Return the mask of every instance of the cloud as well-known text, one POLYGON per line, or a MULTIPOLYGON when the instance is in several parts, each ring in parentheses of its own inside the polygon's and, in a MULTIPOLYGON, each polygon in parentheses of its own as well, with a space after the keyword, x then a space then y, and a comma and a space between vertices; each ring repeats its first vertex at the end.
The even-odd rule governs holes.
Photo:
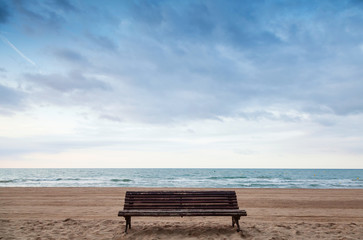
POLYGON ((59 49, 54 51, 55 56, 62 59, 73 63, 76 62, 80 63, 85 62, 87 62, 87 59, 79 53, 75 51, 68 49, 59 49))
POLYGON ((71 71, 68 75, 64 76, 59 74, 24 74, 24 78, 37 86, 44 88, 49 88, 61 92, 68 92, 78 90, 84 91, 89 90, 96 89, 105 90, 109 89, 109 85, 104 82, 92 77, 87 77, 83 74, 77 71, 71 71))
POLYGON ((111 115, 103 114, 102 113, 99 117, 102 119, 111 120, 109 121, 118 122, 122 122, 122 119, 120 117, 111 115))
POLYGON ((5 86, 0 83, 0 115, 11 115, 14 113, 25 109, 25 95, 22 91, 5 86))
POLYGON ((28 1, 18 0, 13 2, 13 6, 12 6, 16 13, 22 21, 21 25, 27 34, 35 35, 40 34, 49 33, 53 33, 61 29, 61 25, 65 22, 65 19, 52 8, 49 8, 46 2, 40 1, 32 1, 31 3, 28 1))
MULTIPOLYGON (((227 4, 207 1, 187 1, 183 3, 157 1, 127 2, 120 5, 110 2, 86 14, 70 15, 74 6, 65 1, 56 4, 64 4, 64 14, 58 17, 60 23, 67 27, 62 29, 64 44, 60 47, 51 46, 55 57, 71 64, 60 67, 58 74, 26 74, 25 78, 35 85, 63 93, 79 90, 113 89, 102 93, 89 91, 87 105, 102 118, 117 121, 123 120, 153 122, 182 121, 200 119, 219 119, 225 117, 242 117, 253 121, 266 118, 284 121, 302 121, 304 114, 335 114, 346 115, 360 113, 363 109, 359 94, 362 88, 361 78, 363 61, 357 47, 362 43, 358 36, 363 30, 359 23, 363 21, 362 8, 350 1, 333 4, 328 1, 304 3, 283 1, 278 3, 264 2, 246 2, 233 1, 227 4), (74 74, 75 63, 82 64, 83 69, 74 74), (72 20, 72 24, 60 21, 67 16, 72 20), (298 112, 297 116, 285 113, 298 112)), ((48 21, 51 10, 40 10, 23 3, 25 9, 34 12, 33 21, 48 21)), ((92 9, 91 5, 79 1, 77 9, 92 9)), ((79 99, 71 98, 69 104, 84 104, 79 99)), ((40 9, 46 5, 39 3, 40 9)), ((30 17, 30 12, 23 12, 30 17)))
POLYGON ((252 3, 231 2, 228 4, 222 4, 218 2, 213 3, 206 1, 196 3, 192 1, 187 1, 187 4, 181 4, 175 7, 175 3, 166 4, 161 2, 139 2, 135 3, 130 7, 132 20, 132 26, 140 32, 144 32, 152 36, 157 40, 165 44, 171 41, 196 42, 204 44, 208 44, 212 43, 217 44, 225 43, 232 44, 237 47, 249 48, 255 46, 272 45, 280 42, 273 32, 268 29, 261 20, 267 7, 265 3, 256 4, 252 3))
POLYGON ((41 138, 33 137, 24 137, 20 139, 8 137, 0 137, 0 159, 6 156, 19 156, 28 154, 33 153, 59 153, 72 150, 79 149, 86 149, 90 147, 98 147, 106 145, 116 145, 118 142, 102 141, 90 141, 86 139, 78 140, 73 140, 64 138, 66 137, 54 136, 48 135, 46 140, 41 138))
POLYGON ((6 86, 0 84, 0 104, 3 106, 18 106, 21 101, 22 97, 19 91, 13 89, 6 86))
POLYGON ((160 24, 163 20, 162 6, 161 2, 157 1, 144 1, 142 2, 133 2, 131 8, 131 12, 133 16, 134 19, 143 23, 155 26, 160 24))
POLYGON ((8 20, 10 16, 10 12, 8 7, 5 3, 5 2, 1 1, 3 2, 0 2, 0 24, 6 23, 8 20))
POLYGON ((59 7, 63 10, 67 12, 78 12, 78 9, 72 4, 67 0, 54 0, 54 4, 58 7, 59 7))
POLYGON ((95 43, 95 44, 103 49, 110 51, 116 51, 117 49, 117 45, 109 38, 105 36, 101 36, 90 33, 87 33, 86 36, 88 39, 95 43))

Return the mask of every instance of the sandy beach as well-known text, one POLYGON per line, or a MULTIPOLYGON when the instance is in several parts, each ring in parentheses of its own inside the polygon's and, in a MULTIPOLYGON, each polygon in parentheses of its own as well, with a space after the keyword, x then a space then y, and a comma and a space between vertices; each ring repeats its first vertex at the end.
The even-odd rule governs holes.
MULTIPOLYGON (((134 217, 132 229, 126 235, 124 232, 125 222, 123 218, 117 217, 117 212, 123 208, 124 195, 127 190, 140 190, 140 188, 0 188, 0 239, 363 239, 363 189, 231 189, 236 191, 240 209, 245 209, 249 215, 241 219, 241 233, 231 227, 231 217, 134 217)), ((141 190, 167 190, 157 188, 141 190)))

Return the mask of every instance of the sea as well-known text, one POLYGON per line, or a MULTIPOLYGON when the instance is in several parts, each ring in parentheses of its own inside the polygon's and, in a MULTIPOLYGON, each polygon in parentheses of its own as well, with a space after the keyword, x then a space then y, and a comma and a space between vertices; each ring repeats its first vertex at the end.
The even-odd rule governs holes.
POLYGON ((363 169, 234 169, 223 169, 169 168, 109 168, 105 169, 97 168, 68 168, 49 169, 41 168, 37 169, 33 168, 27 169, 6 169, 2 168, 0 171, 0 187, 172 187, 195 188, 298 188, 321 189, 333 189, 337 188, 346 189, 356 189, 363 188, 363 169))

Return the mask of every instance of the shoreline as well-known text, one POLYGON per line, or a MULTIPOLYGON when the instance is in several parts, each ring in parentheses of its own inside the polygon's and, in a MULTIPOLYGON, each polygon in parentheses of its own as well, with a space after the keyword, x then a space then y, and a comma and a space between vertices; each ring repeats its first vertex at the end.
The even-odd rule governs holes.
POLYGON ((268 239, 273 236, 278 238, 297 239, 317 238, 334 239, 356 239, 363 238, 363 189, 275 189, 225 188, 221 189, 213 188, 145 188, 99 187, 0 187, 0 235, 6 239, 30 238, 34 237, 60 239, 64 235, 64 239, 72 238, 89 239, 152 239, 156 238, 165 239, 201 239, 205 238, 218 239, 268 239), (117 216, 117 212, 123 208, 124 195, 127 190, 236 190, 239 208, 246 210, 248 215, 240 219, 242 232, 238 233, 230 225, 230 217, 135 217, 133 221, 133 227, 126 236, 123 232, 125 222, 123 218, 117 216))

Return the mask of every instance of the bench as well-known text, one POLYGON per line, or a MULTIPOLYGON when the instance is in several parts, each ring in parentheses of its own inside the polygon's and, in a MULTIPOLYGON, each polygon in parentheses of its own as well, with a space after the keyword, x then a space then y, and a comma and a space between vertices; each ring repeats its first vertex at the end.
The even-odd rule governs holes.
POLYGON ((247 216, 246 210, 239 210, 237 199, 235 191, 127 191, 125 197, 124 210, 118 212, 118 216, 125 218, 126 224, 125 232, 127 233, 127 228, 131 229, 131 216, 181 216, 232 216, 232 228, 236 223, 238 232, 240 231, 239 220, 241 216, 247 216))

